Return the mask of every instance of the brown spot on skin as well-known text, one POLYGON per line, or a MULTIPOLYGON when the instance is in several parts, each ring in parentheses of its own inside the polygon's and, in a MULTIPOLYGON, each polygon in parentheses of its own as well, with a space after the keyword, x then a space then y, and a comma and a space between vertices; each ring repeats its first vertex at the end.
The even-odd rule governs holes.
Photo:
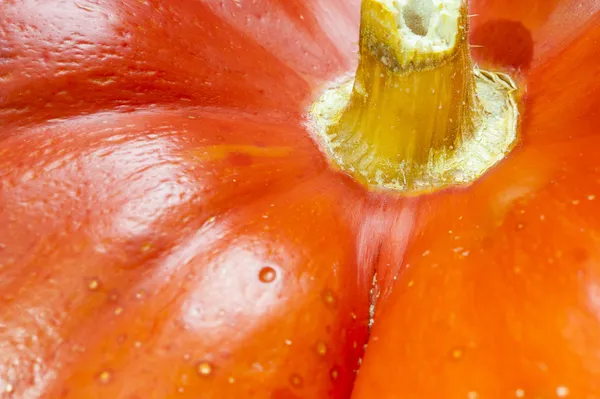
POLYGON ((228 160, 233 166, 238 167, 247 167, 251 165, 252 165, 253 161, 252 156, 246 153, 238 152, 233 152, 228 156, 228 160))

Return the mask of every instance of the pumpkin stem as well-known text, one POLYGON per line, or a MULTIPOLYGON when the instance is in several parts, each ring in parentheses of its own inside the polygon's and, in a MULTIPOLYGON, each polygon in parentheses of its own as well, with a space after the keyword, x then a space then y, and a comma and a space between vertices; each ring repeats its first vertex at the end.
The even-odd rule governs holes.
POLYGON ((466 0, 363 0, 359 46, 360 60, 355 76, 329 88, 313 106, 311 112, 325 147, 338 167, 371 186, 411 192, 431 191, 450 185, 472 182, 507 154, 516 139, 518 112, 515 99, 516 86, 508 75, 483 71, 473 66, 468 39, 468 17, 466 0))

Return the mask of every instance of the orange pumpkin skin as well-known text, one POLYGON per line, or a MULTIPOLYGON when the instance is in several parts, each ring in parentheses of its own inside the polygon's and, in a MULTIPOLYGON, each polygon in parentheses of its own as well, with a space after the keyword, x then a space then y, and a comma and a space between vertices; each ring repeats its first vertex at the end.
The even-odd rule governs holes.
POLYGON ((327 79, 342 67, 331 47, 322 31, 313 41, 298 43, 292 55, 304 63, 295 71, 254 40, 255 36, 241 31, 247 19, 235 20, 234 12, 243 12, 266 26, 274 19, 285 29, 316 30, 313 14, 300 3, 283 5, 264 3, 239 10, 233 2, 223 10, 216 2, 60 1, 52 2, 3 2, 0 6, 3 58, 1 68, 0 243, 0 393, 15 398, 240 398, 348 397, 366 340, 371 272, 355 244, 364 192, 344 176, 329 172, 326 162, 302 126, 302 109, 310 99, 312 81, 327 79), (314 77, 302 77, 319 61, 314 77), (345 202, 357 204, 355 210, 338 206, 345 202), (304 55, 304 46, 316 55, 304 55))
POLYGON ((514 69, 524 89, 521 143, 506 160, 474 185, 416 198, 370 193, 330 167, 305 128, 305 111, 324 83, 355 66, 359 0, 247 1, 61 1, 0 2, 0 141, 0 387, 7 398, 145 398, 448 398, 561 397, 599 397, 600 344, 597 303, 600 178, 597 162, 599 108, 599 1, 473 1, 472 40, 482 38, 484 47, 473 49, 478 63, 514 69), (523 26, 513 46, 505 41, 507 19, 523 26), (374 325, 368 337, 369 303, 375 303, 374 325))
MULTIPOLYGON (((472 398, 600 398, 600 311, 598 307, 598 274, 600 270, 600 165, 598 161, 600 110, 600 53, 591 47, 600 41, 600 2, 584 2, 576 8, 567 0, 545 10, 547 2, 523 2, 523 23, 531 30, 534 40, 531 68, 519 72, 524 92, 519 146, 501 164, 469 188, 452 190, 406 203, 414 217, 403 257, 398 261, 398 251, 381 251, 376 271, 396 264, 396 270, 380 283, 380 297, 365 356, 352 398, 472 398), (541 35, 561 18, 573 18, 573 14, 581 19, 569 30, 549 33, 559 48, 552 48, 541 35), (547 14, 535 15, 536 9, 547 14)), ((481 63, 519 59, 514 54, 523 54, 518 45, 503 47, 500 37, 486 37, 491 48, 474 51, 491 57, 481 63)), ((500 1, 472 2, 479 15, 473 19, 473 36, 488 23, 506 24, 505 20, 486 16, 484 4, 491 12, 500 1)))

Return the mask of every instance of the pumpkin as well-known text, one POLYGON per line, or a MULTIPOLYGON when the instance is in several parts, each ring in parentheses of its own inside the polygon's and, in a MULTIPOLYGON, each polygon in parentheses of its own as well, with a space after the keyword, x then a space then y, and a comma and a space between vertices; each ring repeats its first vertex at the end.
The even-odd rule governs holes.
MULTIPOLYGON (((342 77, 361 70, 373 79, 388 73, 383 88, 420 78, 435 91, 438 68, 417 45, 411 66, 393 70, 381 54, 391 54, 385 23, 404 9, 429 18, 440 16, 420 1, 365 0, 361 19, 359 0, 159 1, 155 0, 0 1, 0 396, 8 398, 259 398, 282 399, 307 398, 600 398, 600 167, 598 160, 600 111, 600 2, 596 0, 472 0, 468 17, 460 0, 444 0, 439 9, 461 7, 448 21, 464 54, 451 77, 466 76, 458 91, 472 88, 469 51, 478 67, 506 73, 488 76, 509 81, 518 129, 497 160, 468 181, 411 186, 422 170, 410 169, 405 187, 374 187, 374 177, 343 164, 360 150, 349 145, 336 162, 335 148, 315 132, 315 104, 342 77)), ((397 103, 421 113, 414 120, 422 124, 434 120, 451 126, 446 113, 420 109, 423 96, 413 93, 397 103)), ((407 144, 389 132, 379 150, 402 146, 411 160, 425 163, 427 143, 407 144)), ((443 160, 464 137, 438 139, 443 160)), ((389 101, 369 109, 392 118, 389 101)), ((375 145, 375 136, 365 135, 357 145, 375 145)), ((407 25, 421 41, 423 25, 407 25)), ((456 94, 439 102, 454 109, 456 94)), ((462 122, 470 110, 456 110, 462 122)), ((364 113, 362 99, 353 109, 364 113)))

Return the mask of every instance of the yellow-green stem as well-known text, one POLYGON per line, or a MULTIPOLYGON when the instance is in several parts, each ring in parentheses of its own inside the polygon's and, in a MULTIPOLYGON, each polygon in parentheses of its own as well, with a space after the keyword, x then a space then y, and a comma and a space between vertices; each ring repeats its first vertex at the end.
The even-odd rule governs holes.
POLYGON ((451 185, 471 182, 500 160, 510 149, 515 140, 518 113, 514 97, 515 85, 507 75, 480 71, 472 65, 468 40, 468 18, 466 0, 364 0, 361 13, 360 60, 355 76, 327 90, 313 106, 311 111, 325 149, 339 167, 370 186, 410 192, 430 191, 451 185))

